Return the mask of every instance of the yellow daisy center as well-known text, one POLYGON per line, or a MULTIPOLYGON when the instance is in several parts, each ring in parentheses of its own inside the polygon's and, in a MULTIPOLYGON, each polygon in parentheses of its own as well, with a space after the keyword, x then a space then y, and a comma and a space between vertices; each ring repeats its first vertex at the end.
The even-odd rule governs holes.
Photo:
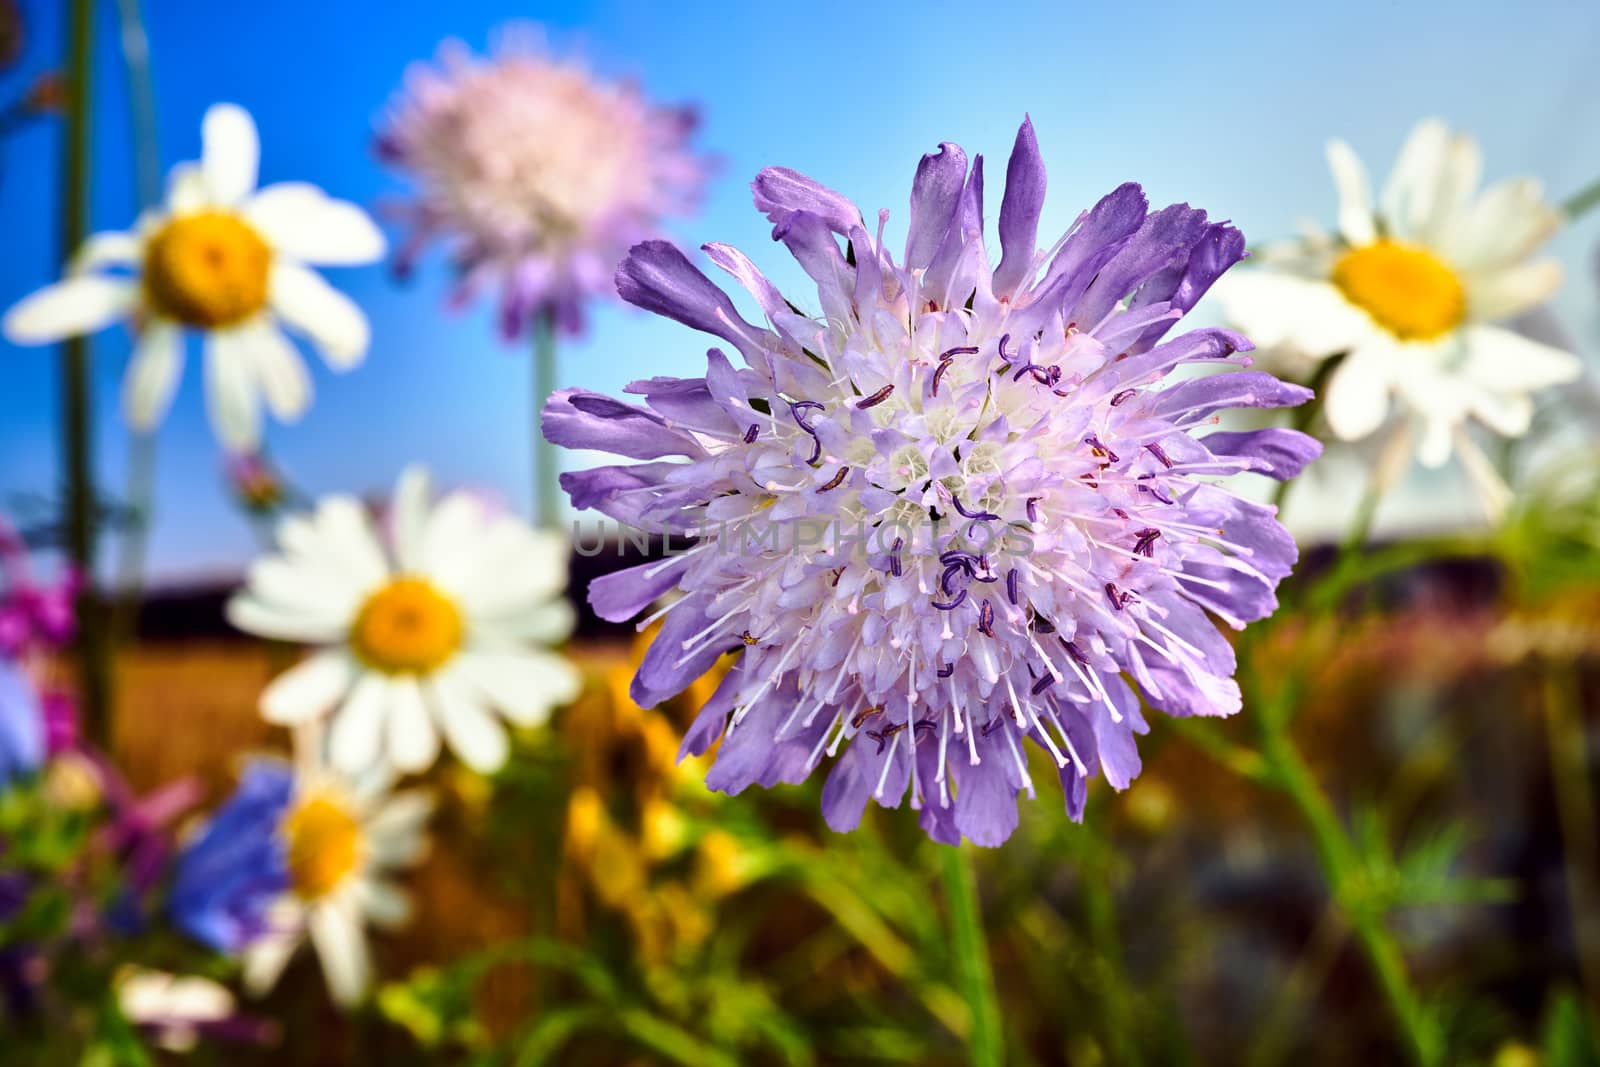
POLYGON ((356 655, 371 668, 390 674, 427 674, 444 664, 461 645, 464 629, 461 614, 454 602, 426 580, 413 577, 400 577, 393 580, 370 596, 362 606, 351 629, 349 640, 356 655))
POLYGON ((287 843, 287 862, 292 888, 304 900, 316 900, 334 891, 356 870, 360 856, 363 830, 357 819, 342 803, 326 796, 314 796, 302 802, 288 814, 283 827, 287 843))
POLYGON ((1450 332, 1464 320, 1466 308, 1465 291, 1457 275, 1435 255, 1420 247, 1386 239, 1348 251, 1334 266, 1332 280, 1350 302, 1366 311, 1379 325, 1401 340, 1427 340, 1450 332))
POLYGON ((154 312, 196 328, 208 329, 232 325, 250 317, 266 305, 272 251, 256 231, 232 213, 204 212, 173 219, 152 237, 146 246, 143 279, 147 300, 154 312))

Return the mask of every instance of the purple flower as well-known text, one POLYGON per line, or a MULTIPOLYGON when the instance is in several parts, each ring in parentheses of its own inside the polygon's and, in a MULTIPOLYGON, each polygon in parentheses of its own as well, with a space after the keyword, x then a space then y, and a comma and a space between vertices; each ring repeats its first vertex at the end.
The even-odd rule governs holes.
POLYGON ((15 658, 31 652, 57 649, 69 642, 75 631, 74 601, 81 584, 79 577, 70 569, 54 583, 41 583, 32 575, 27 544, 10 525, 0 519, 0 655, 15 658))
POLYGON ((235 793, 179 855, 167 905, 176 925, 198 940, 224 953, 238 953, 268 930, 267 913, 272 902, 290 886, 286 847, 279 829, 293 795, 293 774, 288 765, 262 761, 247 766, 235 793))
POLYGON ((0 658, 0 789, 17 778, 30 774, 41 766, 46 756, 47 730, 44 704, 32 681, 19 665, 0 658))
POLYGON ((698 122, 692 110, 657 106, 632 85, 602 83, 577 62, 550 57, 536 27, 511 26, 495 56, 479 60, 458 42, 446 42, 436 66, 413 66, 378 135, 379 155, 414 175, 420 190, 417 199, 396 211, 413 229, 395 265, 406 274, 423 246, 439 235, 450 241, 458 280, 451 302, 464 304, 486 285, 500 288, 500 330, 508 340, 520 334, 536 316, 548 315, 568 334, 582 331, 584 306, 592 297, 612 295, 611 274, 631 244, 657 233, 662 217, 694 209, 709 165, 688 146, 698 122))
POLYGON ((751 292, 767 323, 748 323, 724 293, 668 244, 638 245, 616 276, 625 299, 722 339, 744 359, 740 368, 714 347, 704 379, 657 378, 627 386, 644 407, 573 389, 556 394, 543 415, 546 437, 568 447, 601 448, 642 462, 563 475, 574 504, 647 529, 700 535, 688 554, 598 579, 589 598, 603 617, 625 620, 674 588, 681 591, 633 681, 633 697, 647 707, 681 690, 730 648, 741 656, 690 729, 681 751, 698 755, 722 738, 706 783, 721 792, 802 780, 830 756, 823 814, 836 831, 855 828, 869 799, 891 808, 908 801, 935 840, 1000 845, 1017 825, 1017 794, 1035 790, 1024 747, 1034 743, 1054 759, 1070 817, 1081 817, 1088 779, 1097 773, 1121 790, 1141 769, 1134 736, 1147 731, 1139 697, 1169 715, 1229 715, 1240 708, 1233 652, 1212 618, 1237 628, 1268 614, 1298 551, 1271 508, 1243 500, 1214 481, 1244 470, 1287 479, 1319 453, 1312 438, 1283 429, 1204 434, 1224 408, 1298 405, 1310 392, 1257 372, 1234 372, 1250 342, 1216 328, 1168 337, 1174 324, 1245 250, 1239 231, 1183 204, 1152 212, 1137 184, 1116 188, 1045 250, 1036 241, 1046 177, 1030 122, 1024 122, 1011 157, 999 219, 1000 264, 990 267, 983 235, 982 162, 949 143, 922 159, 913 183, 906 250, 898 263, 883 242, 884 212, 873 234, 845 198, 792 171, 767 169, 754 180, 755 203, 816 286, 820 316, 803 315, 736 249, 707 244, 707 255, 751 292), (1227 372, 1170 382, 1168 373, 1185 364, 1227 372))

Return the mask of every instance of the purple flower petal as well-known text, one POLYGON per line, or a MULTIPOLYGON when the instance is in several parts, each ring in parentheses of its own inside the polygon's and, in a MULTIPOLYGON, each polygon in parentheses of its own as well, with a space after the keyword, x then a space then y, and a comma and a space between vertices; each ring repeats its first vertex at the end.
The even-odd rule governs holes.
POLYGON ((1002 258, 994 273, 993 286, 996 295, 1009 296, 1030 276, 1035 267, 1037 231, 1047 188, 1046 170, 1030 118, 1025 118, 1018 132, 1007 167, 1005 190, 999 218, 999 230, 1002 258))

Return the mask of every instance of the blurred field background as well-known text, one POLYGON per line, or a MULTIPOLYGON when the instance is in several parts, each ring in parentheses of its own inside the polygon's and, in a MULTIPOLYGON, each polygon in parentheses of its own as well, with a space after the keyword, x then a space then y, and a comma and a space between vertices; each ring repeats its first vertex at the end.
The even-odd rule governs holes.
MULTIPOLYGON (((1403 1059, 1385 1003, 1343 917, 1346 908, 1389 914, 1417 985, 1449 1034, 1449 1064, 1593 1066, 1600 990, 1600 508, 1592 377, 1561 396, 1550 441, 1518 461, 1538 486, 1502 531, 1483 532, 1460 480, 1417 478, 1390 498, 1372 551, 1342 570, 1325 544, 1344 524, 1357 490, 1334 477, 1300 486, 1289 516, 1307 550, 1280 612, 1240 644, 1246 711, 1234 721, 1178 725, 1156 717, 1137 785, 1122 795, 1094 782, 1086 825, 1070 823, 1044 788, 1011 843, 977 861, 1008 1054, 1015 1065, 1387 1064, 1403 1059), (1250 695, 1270 697, 1287 664, 1304 669, 1293 729, 1357 845, 1361 877, 1335 907, 1310 840, 1256 754, 1250 695)), ((1004 132, 1029 111, 1053 166, 1052 227, 1115 181, 1140 176, 1158 199, 1188 198, 1264 237, 1289 232, 1300 214, 1332 212, 1320 145, 1336 132, 1385 161, 1415 117, 1438 112, 1482 136, 1495 169, 1541 174, 1558 197, 1600 173, 1600 7, 1577 3, 1400 7, 1375 1, 1292 11, 1261 3, 1196 14, 1015 5, 993 19, 951 4, 891 13, 827 4, 765 12, 593 4, 216 5, 173 0, 146 4, 167 154, 186 158, 205 103, 234 98, 257 113, 270 167, 374 204, 394 187, 371 157, 371 123, 404 66, 453 33, 478 46, 498 21, 528 15, 669 99, 698 103, 722 168, 702 216, 677 224, 685 241, 769 247, 743 183, 764 164, 798 165, 872 206, 901 204, 912 159, 944 138, 1001 151, 1004 132)), ((343 1016, 328 1005, 314 958, 304 953, 267 1001, 242 1005, 280 1029, 275 1045, 209 1044, 160 1059, 197 1064, 962 1064, 972 1027, 930 846, 905 812, 871 811, 860 833, 833 835, 818 816, 819 782, 727 798, 704 789, 702 762, 673 760, 703 687, 658 710, 628 701, 635 635, 587 618, 567 650, 585 671, 585 693, 547 729, 519 736, 509 768, 487 780, 448 764, 427 776, 443 799, 429 860, 406 878, 418 910, 407 931, 378 939, 378 991, 367 1009, 343 1016)), ((243 756, 286 743, 256 712, 260 689, 299 653, 231 632, 221 610, 263 534, 231 497, 192 382, 161 439, 148 592, 115 659, 113 757, 140 793, 192 775, 209 810, 232 789, 243 756)), ((495 343, 485 307, 450 317, 438 309, 441 263, 403 289, 378 266, 337 272, 374 320, 374 357, 358 376, 317 375, 318 406, 303 425, 270 436, 271 453, 306 494, 385 486, 405 460, 427 460, 445 483, 483 487, 521 509, 527 477, 526 355, 495 343)), ((55 366, 45 355, 0 343, 0 504, 22 519, 49 517, 57 499, 55 366)), ((54 274, 57 130, 47 118, 7 139, 0 178, 0 294, 22 294, 54 274)), ((701 353, 668 324, 608 308, 585 339, 562 351, 562 383, 613 392, 630 378, 686 372, 701 353)), ((1555 307, 1568 340, 1593 363, 1600 329, 1592 224, 1556 240, 1569 279, 1555 307)), ((56 4, 22 1, 25 46, 0 78, 0 98, 18 98, 54 65, 63 45, 56 4)), ((107 406, 94 457, 113 495, 128 456, 109 412, 127 346, 119 334, 96 342, 96 387, 107 406)), ((123 91, 109 49, 97 77, 99 168, 130 170, 123 91)), ((157 936, 144 948, 149 965, 195 969, 194 948, 157 936)), ((126 184, 106 184, 94 199, 95 221, 132 217, 126 184)), ((580 608, 586 571, 612 558, 576 561, 571 598, 580 608)))

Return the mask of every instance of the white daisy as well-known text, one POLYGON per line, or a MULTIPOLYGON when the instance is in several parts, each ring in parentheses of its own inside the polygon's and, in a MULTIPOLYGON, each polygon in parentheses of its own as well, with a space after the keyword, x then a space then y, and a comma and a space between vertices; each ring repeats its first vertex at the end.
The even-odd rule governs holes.
POLYGON ((181 977, 169 973, 130 966, 119 971, 113 982, 120 1012, 128 1022, 147 1031, 159 1047, 169 1052, 188 1052, 194 1049, 203 1030, 226 1022, 235 1017, 235 1000, 226 988, 208 979, 190 976, 181 977))
POLYGON ((1267 353, 1309 370, 1329 357, 1342 357, 1325 382, 1324 411, 1329 429, 1342 440, 1364 439, 1389 422, 1391 398, 1398 399, 1407 418, 1400 435, 1418 431, 1420 460, 1429 467, 1442 466, 1458 448, 1466 468, 1493 499, 1504 491, 1490 464, 1465 431, 1472 418, 1505 437, 1521 436, 1531 425, 1534 392, 1578 378, 1583 367, 1576 356, 1497 325, 1546 301, 1561 284, 1559 264, 1530 257, 1561 225, 1561 213, 1543 201, 1541 183, 1527 176, 1500 182, 1477 193, 1481 161, 1477 143, 1434 119, 1420 123, 1409 137, 1377 204, 1363 164, 1346 142, 1333 140, 1326 150, 1340 201, 1336 235, 1312 229, 1302 238, 1269 246, 1257 257, 1257 268, 1231 272, 1215 286, 1227 314, 1267 353))
POLYGON ((232 451, 252 451, 259 441, 261 399, 276 418, 291 422, 306 409, 312 392, 307 370, 280 325, 307 336, 336 371, 358 365, 368 348, 369 326, 359 307, 304 264, 353 265, 374 262, 384 255, 385 239, 366 213, 354 204, 330 198, 312 184, 288 181, 256 190, 259 146, 255 124, 243 108, 221 103, 209 109, 202 124, 203 160, 179 165, 170 173, 166 203, 141 215, 132 231, 92 235, 69 264, 66 278, 23 299, 6 314, 0 327, 15 344, 41 344, 90 333, 117 321, 129 321, 138 339, 122 386, 125 417, 136 430, 149 430, 163 418, 182 372, 185 327, 205 333, 207 405, 218 436, 232 451))
POLYGON ((430 507, 427 474, 416 467, 403 474, 397 486, 386 537, 382 537, 358 502, 348 495, 325 498, 310 515, 290 517, 278 527, 280 553, 253 565, 245 588, 227 607, 234 626, 262 636, 327 646, 271 683, 260 702, 265 718, 282 725, 317 720, 331 712, 330 757, 341 768, 360 771, 384 756, 401 771, 425 770, 438 757, 440 733, 460 760, 482 773, 500 768, 508 753, 507 735, 492 708, 518 726, 539 726, 557 706, 577 696, 580 676, 568 661, 536 644, 557 642, 570 633, 574 613, 561 595, 566 583, 566 544, 558 534, 533 530, 512 515, 496 514, 467 492, 454 492, 430 507))
POLYGON ((321 731, 313 727, 297 731, 297 753, 291 794, 277 829, 289 888, 266 908, 265 930, 243 950, 243 981, 253 996, 270 991, 295 951, 308 937, 318 955, 333 1000, 345 1006, 359 1001, 369 984, 371 965, 365 930, 368 922, 387 928, 403 924, 410 916, 409 900, 386 877, 391 870, 415 864, 427 850, 424 826, 433 809, 432 797, 420 789, 391 793, 392 772, 380 766, 352 779, 325 763, 321 731))

